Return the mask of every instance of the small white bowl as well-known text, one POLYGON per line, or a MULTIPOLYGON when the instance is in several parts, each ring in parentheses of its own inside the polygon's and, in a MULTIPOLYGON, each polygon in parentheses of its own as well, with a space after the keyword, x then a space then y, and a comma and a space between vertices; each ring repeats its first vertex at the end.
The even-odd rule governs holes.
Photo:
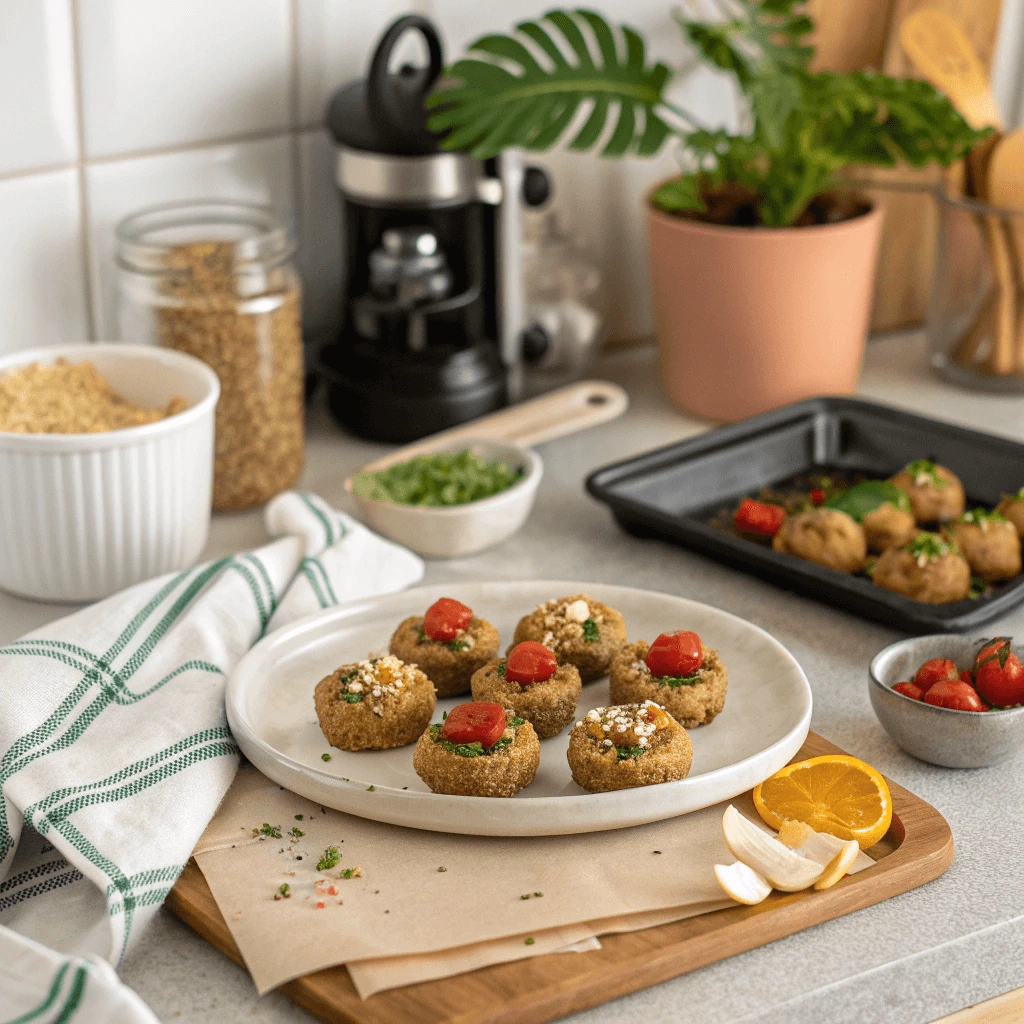
POLYGON ((44 601, 81 602, 102 598, 141 580, 192 566, 205 545, 210 523, 214 444, 214 413, 220 391, 217 375, 197 358, 175 351, 146 345, 84 343, 17 352, 0 358, 0 373, 34 362, 49 364, 59 359, 92 363, 118 394, 151 408, 166 405, 175 395, 185 399, 188 408, 176 416, 137 427, 95 434, 25 434, 0 431, 0 588, 20 596, 44 601))
POLYGON ((473 554, 498 543, 515 533, 523 524, 530 513, 543 472, 541 458, 531 450, 488 439, 461 439, 431 452, 460 451, 468 447, 474 454, 490 461, 501 461, 513 468, 524 470, 522 478, 509 488, 488 498, 455 506, 437 507, 412 506, 366 498, 354 493, 351 477, 345 485, 357 504, 363 521, 372 529, 429 558, 454 558, 473 554))

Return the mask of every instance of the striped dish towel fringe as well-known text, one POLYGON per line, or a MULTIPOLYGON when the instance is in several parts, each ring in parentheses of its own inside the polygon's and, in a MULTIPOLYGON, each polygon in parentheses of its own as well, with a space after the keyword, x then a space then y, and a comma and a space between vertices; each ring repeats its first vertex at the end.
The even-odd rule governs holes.
POLYGON ((153 1021, 141 1000, 120 986, 107 962, 118 965, 169 891, 235 775, 239 753, 225 723, 225 680, 244 653, 266 633, 301 616, 343 602, 402 589, 422 579, 423 561, 407 550, 381 538, 311 493, 287 492, 266 508, 267 531, 277 540, 256 551, 221 558, 188 571, 139 584, 0 648, 0 1022, 153 1021))

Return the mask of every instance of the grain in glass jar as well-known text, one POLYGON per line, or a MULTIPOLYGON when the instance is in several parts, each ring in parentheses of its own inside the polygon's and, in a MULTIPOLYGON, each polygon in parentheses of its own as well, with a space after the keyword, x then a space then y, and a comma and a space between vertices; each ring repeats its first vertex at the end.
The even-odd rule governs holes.
POLYGON ((292 263, 295 239, 271 209, 241 204, 205 202, 173 205, 146 209, 124 220, 117 228, 117 260, 119 267, 119 323, 121 340, 162 345, 197 356, 213 368, 221 380, 221 396, 216 413, 216 449, 213 506, 216 511, 234 511, 260 504, 297 483, 304 460, 303 398, 304 384, 300 281, 292 263))

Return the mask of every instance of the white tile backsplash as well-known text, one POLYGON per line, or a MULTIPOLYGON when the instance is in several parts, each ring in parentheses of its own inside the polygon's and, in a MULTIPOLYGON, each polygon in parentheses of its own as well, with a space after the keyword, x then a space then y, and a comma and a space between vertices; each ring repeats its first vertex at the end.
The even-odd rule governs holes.
MULTIPOLYGON (((294 215, 301 245, 298 258, 305 285, 306 334, 322 338, 336 328, 341 271, 340 214, 330 141, 320 127, 328 98, 338 85, 365 74, 372 48, 389 22, 409 10, 422 12, 437 22, 450 61, 475 37, 541 15, 551 5, 535 0, 197 0, 0 0, 0 350, 81 336, 112 337, 116 331, 113 229, 118 220, 142 207, 182 199, 227 198, 265 202, 294 215)), ((554 173, 554 207, 585 240, 605 274, 601 295, 610 338, 639 337, 653 330, 648 298, 645 196, 655 182, 675 172, 675 162, 668 147, 654 160, 604 161, 595 155, 558 152, 535 157, 554 173)), ((677 68, 687 62, 686 48, 671 15, 672 0, 603 0, 597 7, 612 21, 626 21, 645 35, 651 55, 677 68)), ((1024 0, 1004 0, 1002 32, 993 78, 999 101, 1010 118, 1024 118, 1024 0)), ((736 122, 731 83, 702 70, 677 82, 672 98, 710 124, 736 122)), ((423 46, 415 33, 406 35, 393 60, 420 62, 423 46)))
POLYGON ((86 155, 103 156, 129 151, 200 142, 246 133, 284 129, 290 126, 291 13, 289 0, 79 0, 78 7, 86 155))
POLYGON ((70 0, 0 0, 0 174, 73 162, 77 157, 77 141, 72 24, 70 0))
POLYGON ((81 243, 78 178, 74 169, 0 180, 0 353, 43 345, 88 340, 88 325, 81 243))
POLYGON ((229 144, 91 165, 87 170, 87 189, 91 223, 89 242, 92 255, 93 291, 98 303, 97 337, 104 340, 117 338, 115 245, 114 231, 121 219, 145 207, 179 201, 210 199, 228 199, 272 206, 286 218, 293 218, 294 204, 292 182, 292 139, 289 133, 271 139, 229 144))

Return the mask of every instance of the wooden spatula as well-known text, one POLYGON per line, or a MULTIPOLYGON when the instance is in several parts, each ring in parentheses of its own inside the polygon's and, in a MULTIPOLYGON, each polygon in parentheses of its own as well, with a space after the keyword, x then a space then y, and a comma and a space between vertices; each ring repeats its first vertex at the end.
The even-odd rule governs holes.
MULTIPOLYGON (((996 207, 1022 211, 1019 217, 1007 218, 1007 224, 1014 252, 1018 287, 1018 298, 1024 291, 1024 129, 1019 129, 1007 134, 994 150, 989 163, 988 193, 990 202, 996 207)), ((1019 318, 1016 331, 1015 366, 1016 371, 1024 374, 1024 318, 1019 318)))
MULTIPOLYGON (((962 27, 952 16, 933 8, 923 8, 905 17, 900 27, 900 43, 921 75, 946 96, 971 126, 978 129, 991 126, 999 130, 972 150, 967 159, 969 183, 972 193, 983 202, 988 202, 988 163, 1000 136, 1003 123, 992 93, 990 81, 978 54, 962 27)), ((990 314, 993 322, 993 338, 988 360, 990 371, 999 374, 1013 373, 1017 310, 1017 297, 1008 242, 998 218, 989 216, 984 219, 983 229, 991 258, 996 290, 993 308, 983 316, 986 323, 990 314)), ((980 331, 977 323, 955 355, 960 363, 971 363, 988 331, 980 331)))

